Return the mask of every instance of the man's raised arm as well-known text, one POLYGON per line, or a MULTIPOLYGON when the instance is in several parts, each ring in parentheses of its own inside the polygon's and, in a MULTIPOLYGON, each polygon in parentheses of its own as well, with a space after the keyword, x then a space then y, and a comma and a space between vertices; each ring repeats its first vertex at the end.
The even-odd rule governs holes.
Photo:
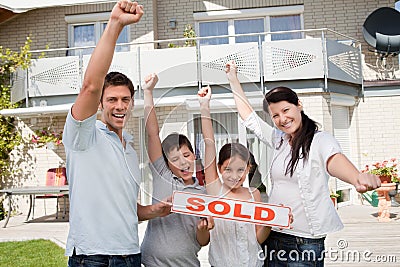
POLYGON ((128 0, 120 0, 113 8, 108 23, 98 43, 91 56, 84 78, 81 90, 72 109, 72 115, 77 120, 83 120, 91 116, 96 113, 99 106, 104 80, 111 64, 117 40, 124 26, 138 22, 143 14, 143 7, 136 2, 132 2, 128 0))

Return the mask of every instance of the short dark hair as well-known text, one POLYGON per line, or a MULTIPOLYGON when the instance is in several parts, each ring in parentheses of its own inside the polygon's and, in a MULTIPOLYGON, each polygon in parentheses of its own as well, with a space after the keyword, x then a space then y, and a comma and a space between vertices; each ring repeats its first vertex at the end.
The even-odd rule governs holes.
POLYGON ((104 82, 102 90, 102 93, 100 101, 102 101, 103 94, 105 89, 110 86, 118 86, 122 85, 123 86, 127 86, 130 92, 132 98, 134 96, 135 90, 134 86, 132 82, 126 75, 119 72, 109 72, 106 76, 104 82))
POLYGON ((171 150, 175 149, 175 148, 179 150, 183 145, 186 145, 191 152, 194 153, 194 151, 191 143, 187 137, 185 135, 177 133, 170 133, 162 142, 162 151, 165 162, 168 163, 168 159, 167 155, 171 150))
POLYGON ((226 144, 221 148, 219 152, 218 163, 219 166, 222 166, 225 161, 235 156, 238 156, 243 160, 247 162, 247 165, 250 165, 250 153, 247 147, 239 143, 229 143, 227 144, 226 144))

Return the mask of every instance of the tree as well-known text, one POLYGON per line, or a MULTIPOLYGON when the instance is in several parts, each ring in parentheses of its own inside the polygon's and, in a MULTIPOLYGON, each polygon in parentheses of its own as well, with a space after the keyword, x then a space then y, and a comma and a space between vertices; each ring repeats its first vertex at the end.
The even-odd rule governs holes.
MULTIPOLYGON (((11 103, 11 80, 13 75, 17 70, 18 68, 25 69, 29 67, 31 60, 30 45, 32 41, 30 37, 27 37, 24 46, 21 47, 19 52, 14 52, 7 48, 0 47, 0 110, 5 109, 11 109, 20 106, 20 103, 11 103)), ((3 182, 6 175, 7 177, 10 171, 10 152, 21 143, 22 139, 20 131, 17 128, 15 124, 15 117, 7 117, 0 115, 0 177, 3 182)))

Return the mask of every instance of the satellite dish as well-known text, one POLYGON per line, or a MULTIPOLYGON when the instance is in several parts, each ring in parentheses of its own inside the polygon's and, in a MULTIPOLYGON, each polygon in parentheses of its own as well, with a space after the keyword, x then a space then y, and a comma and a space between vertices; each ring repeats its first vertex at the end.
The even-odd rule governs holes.
POLYGON ((381 57, 386 57, 390 55, 395 57, 400 51, 400 12, 392 8, 386 7, 382 7, 374 11, 368 16, 363 25, 363 35, 366 42, 371 46, 375 48, 374 52, 380 53, 381 57))

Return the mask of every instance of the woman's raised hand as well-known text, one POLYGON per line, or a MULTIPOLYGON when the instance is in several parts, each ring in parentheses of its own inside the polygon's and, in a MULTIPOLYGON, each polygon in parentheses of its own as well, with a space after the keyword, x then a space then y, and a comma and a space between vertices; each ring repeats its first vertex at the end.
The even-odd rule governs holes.
POLYGON ((234 61, 233 60, 231 61, 226 63, 225 71, 227 75, 227 77, 230 82, 237 78, 237 67, 234 61))

